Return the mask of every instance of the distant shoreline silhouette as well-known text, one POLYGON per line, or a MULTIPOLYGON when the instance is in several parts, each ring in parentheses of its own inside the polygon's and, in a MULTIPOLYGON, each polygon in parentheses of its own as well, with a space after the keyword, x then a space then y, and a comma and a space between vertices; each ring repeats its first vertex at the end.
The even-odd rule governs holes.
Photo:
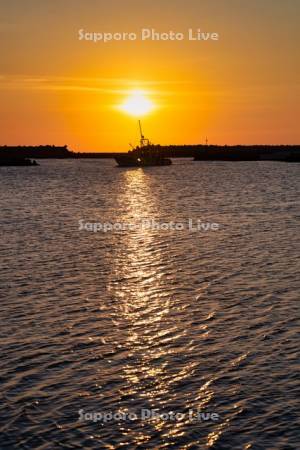
MULTIPOLYGON (((219 160, 226 161, 245 161, 270 160, 292 162, 300 162, 300 145, 223 145, 166 145, 168 146, 155 145, 155 151, 161 154, 162 157, 177 158, 187 157, 192 158, 196 161, 215 161, 219 160)), ((15 161, 16 165, 27 165, 25 164, 16 164, 24 159, 64 159, 69 158, 73 159, 82 158, 114 158, 119 155, 123 155, 127 152, 75 152, 68 149, 67 145, 62 146, 46 145, 40 145, 38 146, 0 146, 0 165, 9 165, 4 163, 10 161, 15 161)))

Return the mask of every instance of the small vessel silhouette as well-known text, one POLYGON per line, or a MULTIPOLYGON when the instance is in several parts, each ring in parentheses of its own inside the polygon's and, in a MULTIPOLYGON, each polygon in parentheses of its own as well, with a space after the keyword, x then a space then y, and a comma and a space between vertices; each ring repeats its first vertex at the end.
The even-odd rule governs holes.
POLYGON ((141 123, 139 119, 140 141, 140 145, 134 148, 123 155, 119 155, 114 158, 120 167, 135 167, 158 166, 162 166, 171 165, 172 163, 171 159, 164 157, 161 153, 161 149, 157 146, 150 143, 149 139, 145 138, 142 131, 141 123))
POLYGON ((0 166, 36 166, 40 165, 34 160, 31 160, 27 158, 18 157, 20 158, 9 157, 1 158, 0 156, 0 166))

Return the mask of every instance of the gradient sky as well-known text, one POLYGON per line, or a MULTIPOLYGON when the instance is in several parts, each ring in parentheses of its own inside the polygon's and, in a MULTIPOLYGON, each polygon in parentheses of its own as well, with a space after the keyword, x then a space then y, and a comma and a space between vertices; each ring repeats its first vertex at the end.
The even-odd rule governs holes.
POLYGON ((0 3, 0 145, 33 144, 67 145, 74 151, 127 151, 129 141, 136 145, 138 134, 136 119, 117 110, 116 106, 122 102, 130 89, 145 89, 158 108, 143 119, 144 132, 153 142, 163 144, 204 143, 207 135, 209 143, 226 144, 250 144, 254 143, 287 144, 300 143, 299 110, 300 75, 299 56, 300 29, 299 24, 300 0, 126 0, 53 0, 49 1, 29 0, 11 0, 0 3), (78 32, 80 28, 94 32, 139 32, 141 28, 155 28, 160 31, 186 32, 190 28, 219 33, 220 39, 215 42, 145 42, 137 41, 129 42, 95 43, 78 41, 78 32))

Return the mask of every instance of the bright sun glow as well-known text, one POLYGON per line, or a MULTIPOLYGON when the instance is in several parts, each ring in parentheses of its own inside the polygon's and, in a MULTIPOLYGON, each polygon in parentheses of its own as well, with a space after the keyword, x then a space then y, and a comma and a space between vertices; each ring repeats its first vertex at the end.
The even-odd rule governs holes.
POLYGON ((145 115, 149 113, 154 109, 154 105, 152 101, 148 98, 145 92, 141 90, 135 90, 130 93, 128 97, 120 107, 121 110, 131 115, 139 117, 145 115))

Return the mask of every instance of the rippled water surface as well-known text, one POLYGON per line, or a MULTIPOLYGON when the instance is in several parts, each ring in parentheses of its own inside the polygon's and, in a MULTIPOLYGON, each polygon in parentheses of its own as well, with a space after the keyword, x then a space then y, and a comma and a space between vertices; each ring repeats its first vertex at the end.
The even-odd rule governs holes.
POLYGON ((1 384, 0 449, 142 449, 146 448, 287 450, 299 448, 299 430, 296 417, 299 366, 297 362, 297 321, 299 317, 299 215, 300 208, 299 165, 270 162, 252 162, 246 163, 174 161, 172 166, 141 169, 118 169, 112 160, 42 161, 40 167, 20 168, 0 168, 0 177, 1 355, 0 378, 1 384), (139 224, 141 218, 184 223, 189 219, 220 224, 220 229, 207 231, 142 229, 93 233, 79 228, 79 221, 139 224), (89 413, 118 412, 137 413, 137 420, 114 419, 108 423, 79 420, 79 410, 89 413), (142 409, 157 409, 159 413, 183 413, 181 420, 166 420, 162 416, 142 421, 139 415, 142 409), (188 410, 219 414, 219 420, 190 420, 188 410))

